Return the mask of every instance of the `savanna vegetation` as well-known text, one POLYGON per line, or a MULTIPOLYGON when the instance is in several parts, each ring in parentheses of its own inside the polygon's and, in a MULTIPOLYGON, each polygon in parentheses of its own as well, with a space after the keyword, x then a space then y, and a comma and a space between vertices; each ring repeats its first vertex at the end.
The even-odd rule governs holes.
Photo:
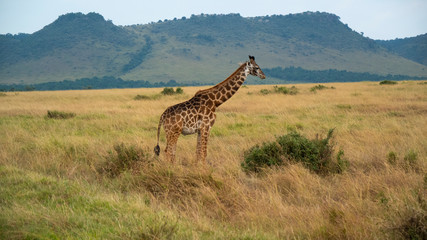
MULTIPOLYGON (((196 135, 181 136, 178 142, 177 162, 169 163, 154 156, 153 149, 156 143, 156 130, 160 115, 167 107, 190 98, 201 87, 183 87, 181 94, 163 95, 160 88, 100 90, 8 92, 0 94, 0 239, 425 239, 427 231, 426 158, 427 154, 427 85, 411 80, 391 85, 381 85, 376 82, 344 83, 322 84, 322 91, 311 91, 315 84, 297 84, 297 94, 256 94, 262 89, 274 90, 288 86, 246 86, 219 108, 208 146, 208 162, 204 164, 195 162, 196 135), (276 164, 263 164, 261 154, 273 155, 276 164), (252 161, 259 163, 253 172, 248 164, 252 161), (251 158, 254 149, 261 153, 251 158)), ((160 146, 164 150, 165 136, 162 130, 160 146)))

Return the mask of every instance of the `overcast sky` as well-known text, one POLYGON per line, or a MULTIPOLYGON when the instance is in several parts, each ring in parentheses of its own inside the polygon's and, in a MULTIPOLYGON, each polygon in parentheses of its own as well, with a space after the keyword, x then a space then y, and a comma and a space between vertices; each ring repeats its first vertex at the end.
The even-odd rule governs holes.
POLYGON ((117 25, 123 25, 144 24, 161 20, 185 17, 189 17, 193 14, 218 14, 239 13, 245 17, 263 16, 267 15, 297 13, 308 11, 316 11, 334 13, 340 17, 341 21, 357 32, 364 32, 365 36, 375 39, 391 39, 409 37, 427 33, 427 0, 212 0, 208 1, 200 0, 121 0, 117 1, 101 0, 0 0, 0 34, 32 33, 41 29, 55 20, 61 15, 72 12, 80 12, 85 13, 94 12, 102 14, 106 20, 110 20, 117 25))

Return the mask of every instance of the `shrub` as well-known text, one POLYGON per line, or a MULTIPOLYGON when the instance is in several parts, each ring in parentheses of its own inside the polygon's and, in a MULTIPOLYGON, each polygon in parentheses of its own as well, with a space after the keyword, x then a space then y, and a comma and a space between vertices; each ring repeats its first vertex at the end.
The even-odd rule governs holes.
POLYGON ((179 87, 175 90, 171 87, 166 87, 162 90, 161 94, 166 95, 172 95, 179 94, 183 94, 183 89, 179 87))
POLYGON ((261 169, 266 167, 282 165, 287 161, 301 162, 305 167, 318 174, 341 173, 348 168, 349 162, 343 158, 344 153, 341 149, 336 157, 336 162, 334 162, 332 157, 333 151, 333 146, 330 142, 333 134, 333 128, 328 133, 327 137, 323 139, 315 138, 317 139, 310 140, 296 132, 292 132, 286 135, 278 137, 275 142, 265 143, 261 146, 255 146, 248 150, 245 154, 244 160, 241 165, 245 171, 260 172, 261 169))
POLYGON ((271 91, 267 89, 261 89, 260 92, 262 95, 266 95, 271 93, 271 91))
POLYGON ((395 81, 388 80, 384 80, 382 81, 378 84, 383 85, 394 85, 398 83, 395 81))
POLYGON ((125 146, 123 143, 114 145, 114 152, 110 151, 107 160, 102 167, 101 165, 100 171, 106 174, 111 177, 115 177, 119 175, 124 171, 132 169, 137 163, 142 161, 149 162, 149 155, 143 149, 133 146, 125 146))
POLYGON ((417 157, 418 159, 417 153, 413 150, 409 150, 405 156, 404 159, 405 165, 412 168, 416 168, 417 166, 417 157))
POLYGON ((293 95, 296 95, 298 93, 298 89, 294 86, 293 86, 290 88, 284 87, 283 85, 282 87, 274 86, 274 91, 277 93, 293 95))
MULTIPOLYGON (((323 85, 319 85, 321 84, 317 85, 311 88, 310 91, 312 92, 316 92, 318 90, 328 89, 329 88, 323 85)), ((334 87, 333 89, 335 89, 334 87)))
POLYGON ((328 136, 324 139, 318 139, 310 140, 299 134, 295 132, 278 138, 277 141, 282 147, 283 152, 286 157, 293 160, 300 162, 309 169, 315 172, 321 172, 326 167, 328 163, 331 159, 332 150, 332 146, 330 146, 329 141, 333 133, 333 128, 328 132, 328 136))
POLYGON ((275 141, 270 143, 265 143, 261 146, 255 146, 250 149, 245 154, 245 159, 243 163, 242 161, 242 166, 246 171, 259 172, 265 167, 267 166, 282 165, 283 162, 281 157, 282 153, 279 145, 275 141))
POLYGON ((76 114, 71 112, 54 111, 49 111, 48 109, 47 114, 47 118, 58 119, 67 119, 72 118, 76 116, 76 114))
POLYGON ((284 86, 280 87, 276 86, 274 86, 273 91, 271 91, 267 89, 261 89, 260 92, 262 95, 266 95, 272 93, 287 94, 292 95, 296 95, 298 93, 298 89, 294 86, 293 86, 290 88, 288 88, 284 86))
POLYGON ((394 152, 392 151, 388 153, 387 158, 388 163, 392 165, 395 165, 397 161, 397 154, 394 152))
POLYGON ((343 159, 344 153, 344 152, 341 148, 338 153, 336 158, 337 160, 337 173, 341 173, 345 171, 346 171, 350 164, 348 160, 344 158, 343 159))
POLYGON ((166 87, 162 90, 161 94, 166 95, 171 95, 175 94, 174 89, 170 87, 166 87))
POLYGON ((183 89, 179 87, 177 89, 176 87, 175 93, 178 94, 183 94, 183 89))

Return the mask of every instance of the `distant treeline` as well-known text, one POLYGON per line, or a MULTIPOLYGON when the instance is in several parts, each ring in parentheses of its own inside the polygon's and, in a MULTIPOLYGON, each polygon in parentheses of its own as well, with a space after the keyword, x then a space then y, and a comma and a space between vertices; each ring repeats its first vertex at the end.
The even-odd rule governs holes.
POLYGON ((70 80, 66 80, 58 82, 49 82, 30 85, 14 84, 8 85, 0 84, 0 91, 31 91, 36 90, 40 91, 49 90, 71 90, 94 89, 100 89, 123 88, 142 88, 165 87, 170 87, 181 86, 175 80, 171 80, 165 83, 165 82, 150 83, 150 82, 141 80, 139 81, 129 81, 114 77, 106 76, 98 79, 98 77, 77 79, 73 81, 70 80))
POLYGON ((427 77, 418 77, 402 75, 382 75, 367 73, 350 72, 343 70, 330 69, 328 70, 308 70, 298 67, 291 67, 285 68, 278 67, 274 68, 264 69, 263 70, 266 76, 277 78, 286 81, 294 82, 315 83, 340 82, 352 82, 371 81, 394 80, 423 80, 427 77))
MULTIPOLYGON (((316 83, 339 82, 379 81, 386 80, 422 80, 427 79, 426 77, 419 77, 400 75, 381 75, 366 73, 349 72, 344 70, 337 70, 333 69, 325 70, 306 70, 299 67, 290 67, 286 68, 276 67, 277 68, 263 69, 263 70, 267 77, 272 77, 281 80, 281 83, 293 82, 294 83, 316 83)), ((85 78, 74 80, 66 80, 58 82, 49 82, 30 85, 14 84, 8 85, 0 84, 0 91, 30 91, 37 90, 41 91, 46 90, 70 90, 93 89, 129 88, 143 88, 168 87, 185 86, 173 80, 166 82, 160 82, 152 83, 142 80, 135 81, 118 78, 110 76, 106 76, 101 78, 97 77, 89 78, 85 78)), ((187 85, 195 86, 204 85, 209 85, 213 84, 199 83, 195 82, 187 85)), ((255 81, 256 84, 271 84, 271 82, 265 81, 261 82, 255 81)))
POLYGON ((263 69, 263 71, 267 76, 276 78, 285 81, 295 82, 314 83, 341 82, 350 82, 371 81, 394 80, 423 80, 427 77, 418 77, 403 75, 380 75, 368 73, 349 72, 345 70, 338 70, 334 69, 324 70, 308 70, 298 67, 291 67, 285 68, 277 67, 275 68, 267 69, 263 69))

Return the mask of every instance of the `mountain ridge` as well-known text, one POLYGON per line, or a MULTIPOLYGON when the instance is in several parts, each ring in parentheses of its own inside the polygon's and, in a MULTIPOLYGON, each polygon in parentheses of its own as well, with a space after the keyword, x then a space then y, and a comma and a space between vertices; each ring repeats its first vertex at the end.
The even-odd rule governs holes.
POLYGON ((15 83, 30 84, 95 77, 111 76, 128 80, 141 80, 153 83, 173 80, 181 84, 216 82, 227 77, 249 54, 257 56, 257 60, 263 68, 286 67, 300 67, 310 70, 322 70, 333 69, 386 75, 389 74, 417 76, 427 76, 427 69, 421 64, 400 56, 373 40, 362 36, 340 21, 339 17, 333 14, 316 12, 307 12, 298 14, 279 15, 245 18, 238 14, 216 15, 193 15, 189 18, 161 21, 149 24, 125 26, 117 26, 96 13, 71 13, 60 16, 57 20, 33 34, 9 35, 0 35, 0 83, 15 83))
POLYGON ((414 37, 410 37, 401 39, 387 40, 377 40, 376 42, 380 45, 397 54, 401 56, 427 66, 427 32, 426 34, 422 34, 414 37))

